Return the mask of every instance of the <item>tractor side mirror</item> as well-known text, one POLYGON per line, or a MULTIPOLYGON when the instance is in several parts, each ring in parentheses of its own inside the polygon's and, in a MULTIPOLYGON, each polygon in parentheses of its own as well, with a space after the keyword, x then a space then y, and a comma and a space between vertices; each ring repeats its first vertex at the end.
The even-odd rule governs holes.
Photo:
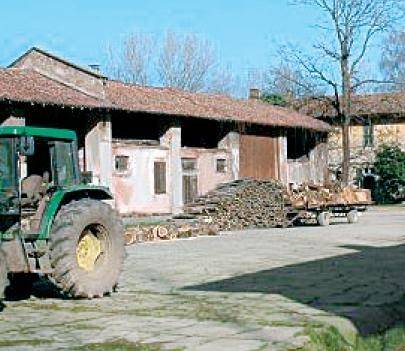
POLYGON ((25 156, 30 156, 34 155, 35 149, 35 142, 33 137, 31 136, 24 136, 20 138, 19 151, 20 155, 25 156))

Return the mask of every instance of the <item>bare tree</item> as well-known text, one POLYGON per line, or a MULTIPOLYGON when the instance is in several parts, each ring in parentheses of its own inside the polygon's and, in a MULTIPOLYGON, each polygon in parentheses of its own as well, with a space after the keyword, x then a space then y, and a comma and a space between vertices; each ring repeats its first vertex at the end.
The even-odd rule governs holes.
POLYGON ((148 85, 151 81, 151 76, 152 56, 154 48, 154 41, 151 35, 150 35, 136 33, 129 36, 124 43, 124 53, 123 57, 125 70, 127 75, 126 80, 143 85, 148 85))
POLYGON ((130 83, 145 85, 152 85, 174 87, 194 92, 208 92, 234 95, 238 93, 239 87, 239 81, 229 68, 220 65, 218 57, 211 43, 193 34, 178 35, 172 32, 167 32, 163 39, 155 40, 151 35, 137 32, 128 36, 119 47, 108 46, 107 51, 107 73, 110 77, 130 83))
POLYGON ((168 32, 165 36, 157 64, 157 71, 164 86, 175 87, 194 92, 203 91, 207 85, 207 80, 211 71, 215 65, 215 57, 212 45, 208 42, 199 38, 193 34, 189 34, 182 36, 176 34, 172 32, 168 32))
POLYGON ((212 71, 208 80, 206 89, 203 89, 207 92, 212 93, 222 94, 231 96, 241 89, 240 82, 237 78, 233 73, 230 68, 224 67, 217 67, 212 71))
POLYGON ((319 90, 315 83, 303 74, 301 70, 294 67, 287 62, 280 62, 269 70, 266 76, 264 90, 269 94, 278 95, 282 97, 287 101, 290 101, 294 99, 308 97, 308 96, 319 95, 323 93, 321 90, 319 90))
POLYGON ((110 45, 108 49, 108 72, 112 77, 126 82, 143 85, 147 85, 151 83, 153 66, 152 61, 154 49, 154 41, 151 35, 144 33, 133 33, 124 40, 122 47, 115 51, 110 45))
POLYGON ((304 78, 301 82, 303 88, 313 89, 313 87, 326 91, 332 92, 331 96, 324 96, 334 108, 337 120, 342 126, 342 142, 343 152, 342 177, 344 182, 348 183, 350 168, 350 151, 349 128, 351 121, 351 113, 352 95, 365 85, 370 84, 383 83, 374 77, 364 77, 361 73, 362 66, 374 39, 380 34, 386 31, 398 18, 398 14, 402 14, 399 8, 402 0, 295 0, 294 4, 306 5, 320 11, 321 19, 317 25, 325 34, 324 39, 314 43, 311 55, 291 46, 283 48, 282 52, 284 60, 298 69, 304 78), (312 82, 313 86, 307 86, 307 82, 312 82))
POLYGON ((384 46, 380 64, 380 67, 384 77, 386 80, 394 82, 390 90, 401 91, 405 91, 405 30, 400 31, 395 31, 391 32, 386 41, 384 46))

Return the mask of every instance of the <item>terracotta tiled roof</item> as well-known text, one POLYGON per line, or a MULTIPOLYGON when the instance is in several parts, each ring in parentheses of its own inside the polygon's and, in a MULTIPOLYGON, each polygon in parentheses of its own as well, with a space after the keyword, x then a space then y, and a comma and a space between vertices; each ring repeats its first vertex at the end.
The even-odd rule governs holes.
POLYGON ((77 106, 102 107, 104 102, 65 85, 54 80, 48 78, 36 72, 29 70, 8 68, 10 69, 0 69, 0 100, 8 100, 22 102, 29 102, 51 104, 77 106))
MULTIPOLYGON (((397 93, 379 93, 354 96, 352 104, 352 114, 356 116, 390 115, 394 115, 400 117, 405 117, 405 92, 399 92, 397 93)), ((332 108, 330 103, 325 99, 324 101, 320 100, 309 100, 299 102, 299 111, 303 113, 311 115, 315 117, 325 117, 323 118, 333 117, 336 115, 336 111, 332 108)))
POLYGON ((240 100, 231 98, 224 95, 200 93, 194 93, 172 88, 167 88, 143 87, 115 81, 108 81, 106 86, 107 98, 112 105, 117 108, 133 111, 139 111, 164 114, 195 117, 227 121, 234 121, 285 127, 300 127, 322 131, 326 131, 330 129, 329 125, 313 118, 288 109, 278 107, 256 100, 240 100))
POLYGON ((300 127, 320 131, 327 131, 331 128, 328 124, 292 110, 274 106, 255 100, 238 100, 222 95, 186 92, 181 90, 170 88, 157 88, 136 86, 115 81, 105 81, 105 99, 97 99, 87 95, 80 91, 30 70, 8 68, 10 69, 0 69, 0 100, 18 101, 39 103, 103 108, 172 115, 230 121, 234 121, 265 125, 285 127, 300 127))

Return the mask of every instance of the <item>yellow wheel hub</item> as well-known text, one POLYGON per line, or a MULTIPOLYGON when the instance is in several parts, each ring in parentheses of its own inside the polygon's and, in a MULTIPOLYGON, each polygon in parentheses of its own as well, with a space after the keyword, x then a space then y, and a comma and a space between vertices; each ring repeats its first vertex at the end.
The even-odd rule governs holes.
POLYGON ((78 244, 76 251, 78 266, 87 271, 93 271, 97 259, 100 255, 102 253, 100 240, 93 234, 91 232, 87 232, 86 234, 82 236, 78 244))

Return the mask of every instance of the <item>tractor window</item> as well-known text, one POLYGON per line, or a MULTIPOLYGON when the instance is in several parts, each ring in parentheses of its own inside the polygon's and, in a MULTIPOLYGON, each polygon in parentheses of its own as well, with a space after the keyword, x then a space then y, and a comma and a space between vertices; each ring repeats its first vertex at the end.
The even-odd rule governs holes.
POLYGON ((1 138, 0 141, 0 190, 2 189, 11 188, 15 186, 15 174, 13 154, 13 142, 11 138, 1 138))
POLYGON ((53 178, 56 184, 60 186, 68 186, 73 185, 78 183, 78 171, 76 168, 75 155, 75 151, 72 143, 66 142, 61 142, 57 141, 52 143, 51 151, 53 178))
POLYGON ((27 167, 27 172, 24 176, 30 176, 37 175, 42 177, 47 178, 47 182, 51 182, 50 176, 52 175, 51 170, 51 161, 49 149, 49 143, 46 139, 35 139, 35 153, 31 156, 26 156, 25 160, 27 167))

